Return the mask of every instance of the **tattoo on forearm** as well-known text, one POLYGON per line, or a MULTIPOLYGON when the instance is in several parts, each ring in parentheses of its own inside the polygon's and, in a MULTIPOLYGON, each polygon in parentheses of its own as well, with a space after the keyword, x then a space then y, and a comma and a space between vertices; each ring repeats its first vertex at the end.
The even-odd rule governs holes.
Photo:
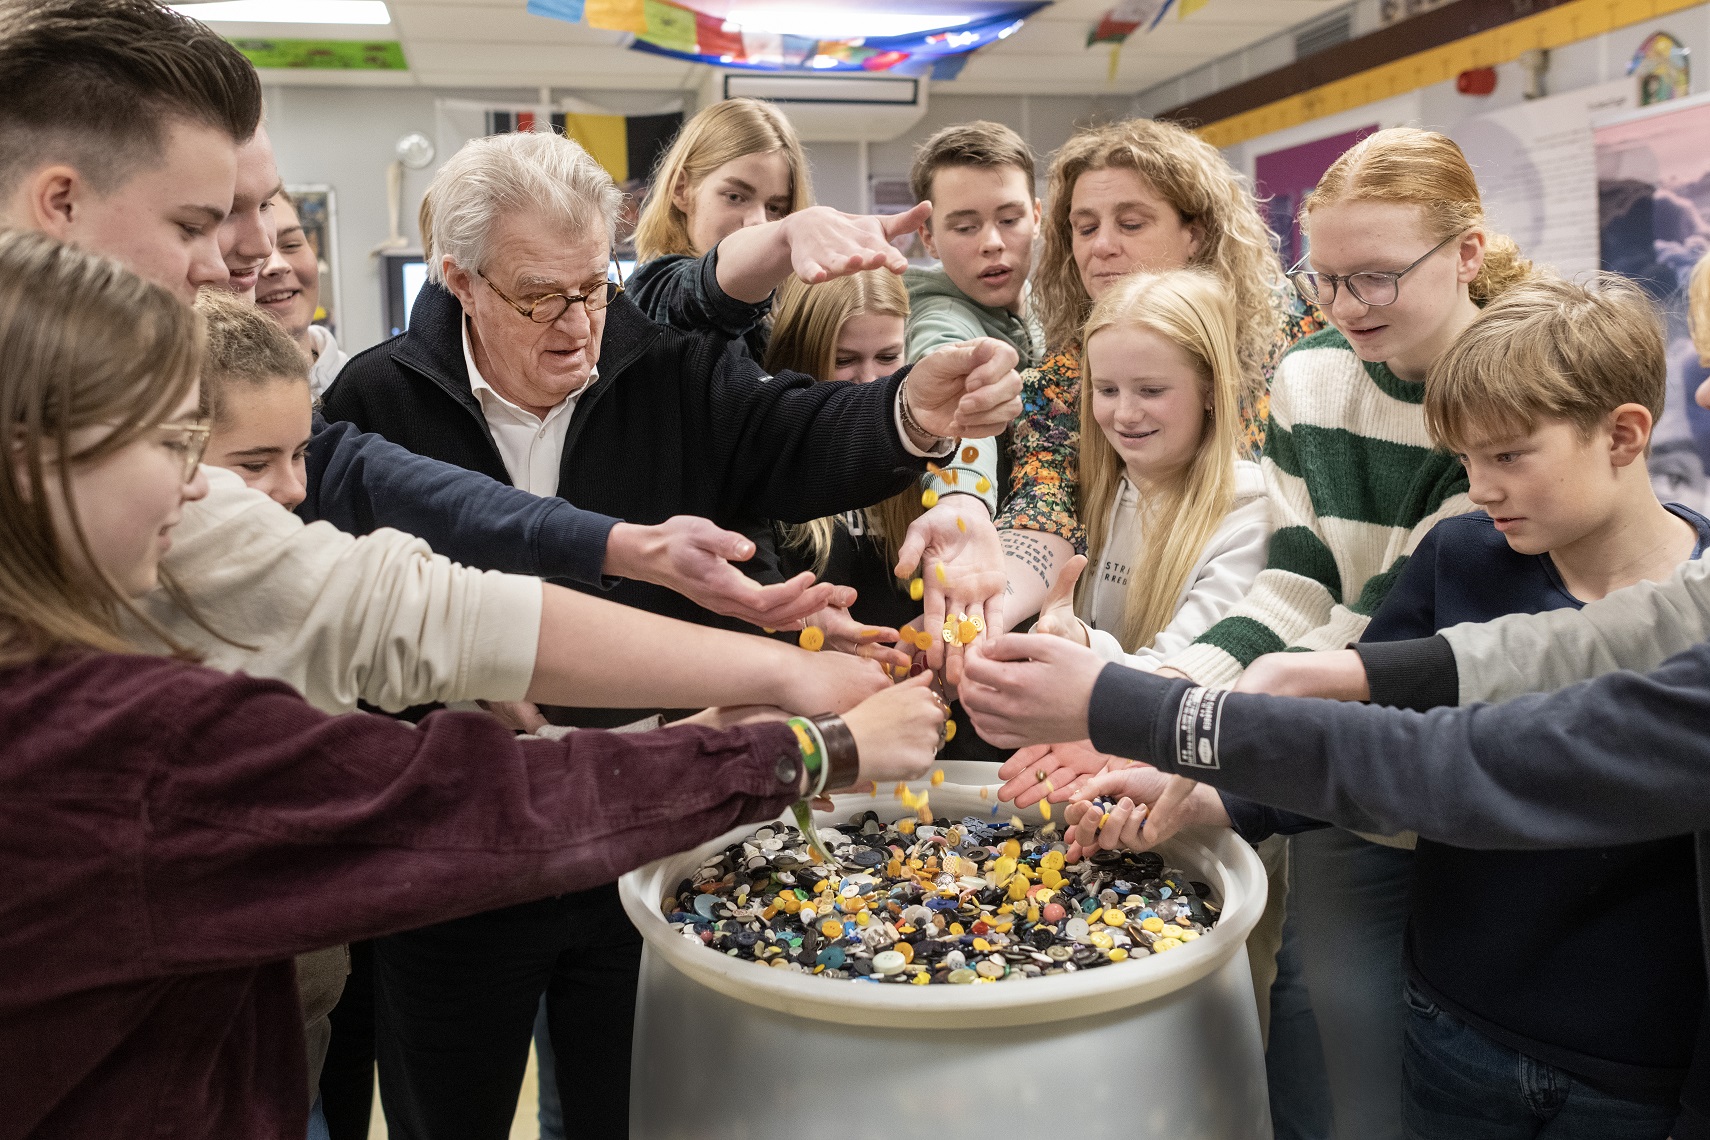
POLYGON ((1000 532, 1000 541, 1004 555, 1020 563, 1035 573, 1045 585, 1049 588, 1054 561, 1051 550, 1041 539, 1026 531, 1005 530, 1000 532))

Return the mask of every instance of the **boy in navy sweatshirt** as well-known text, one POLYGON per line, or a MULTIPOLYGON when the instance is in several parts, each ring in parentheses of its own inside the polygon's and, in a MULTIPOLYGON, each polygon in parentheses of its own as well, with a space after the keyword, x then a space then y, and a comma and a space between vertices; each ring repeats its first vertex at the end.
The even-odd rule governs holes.
MULTIPOLYGON (((1488 851, 1420 840, 1407 933, 1403 1111, 1408 1137, 1495 1140, 1542 1135, 1661 1138, 1670 1136, 1696 1046, 1706 991, 1691 835, 1575 851, 1488 851)), ((1556 280, 1526 282, 1500 297, 1439 361, 1426 382, 1425 411, 1434 439, 1463 459, 1480 512, 1443 521, 1422 540, 1367 629, 1366 642, 1426 637, 1452 624, 1582 605, 1640 580, 1663 580, 1710 541, 1710 521, 1685 507, 1657 502, 1644 460, 1667 385, 1664 338, 1654 310, 1636 288, 1609 277, 1592 289, 1556 280)), ((1200 787, 1194 819, 1227 819, 1249 839, 1318 824, 1200 787)), ((1127 794, 1153 800, 1160 774, 1145 770, 1102 778, 1136 785, 1127 794)))

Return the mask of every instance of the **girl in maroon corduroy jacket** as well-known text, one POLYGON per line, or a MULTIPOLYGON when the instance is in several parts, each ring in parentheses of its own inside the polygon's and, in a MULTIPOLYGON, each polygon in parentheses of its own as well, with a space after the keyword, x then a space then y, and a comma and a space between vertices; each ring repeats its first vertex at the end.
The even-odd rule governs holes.
MULTIPOLYGON (((0 422, 12 447, 0 470, 0 883, 0 1137, 302 1137, 308 1113, 302 1029, 290 957, 304 951, 611 881, 630 868, 779 812, 806 788, 802 755, 788 726, 769 722, 722 730, 687 726, 631 736, 579 731, 560 742, 518 740, 485 714, 436 713, 416 728, 381 717, 322 715, 286 686, 135 653, 120 634, 119 615, 159 582, 158 566, 183 503, 206 492, 197 465, 208 429, 193 421, 202 334, 193 312, 113 263, 27 233, 0 234, 0 422)), ((845 718, 862 752, 861 780, 919 777, 930 764, 943 713, 925 688, 903 684, 867 701, 845 718)))

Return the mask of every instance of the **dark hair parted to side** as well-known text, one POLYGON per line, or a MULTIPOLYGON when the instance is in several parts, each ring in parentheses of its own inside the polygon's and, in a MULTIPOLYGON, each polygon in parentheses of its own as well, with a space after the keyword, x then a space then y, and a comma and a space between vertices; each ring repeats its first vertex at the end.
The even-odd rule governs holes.
POLYGON ((946 127, 936 132, 917 147, 910 173, 910 187, 917 202, 931 199, 933 178, 937 171, 946 167, 963 166, 982 168, 1013 166, 1024 172, 1031 196, 1035 183, 1035 161, 1029 146, 1014 130, 1000 123, 982 120, 946 127))
POLYGON ((1457 452, 1531 433, 1546 420, 1566 420, 1588 435, 1614 409, 1629 402, 1649 409, 1654 421, 1662 416, 1667 386, 1667 360, 1663 326, 1656 308, 1637 285, 1616 274, 1598 274, 1586 285, 1538 273, 1505 289, 1432 365, 1425 382, 1423 411, 1430 434, 1438 446, 1457 452))
POLYGON ((221 290, 208 289, 201 292, 195 307, 206 323, 207 347, 201 370, 200 409, 217 430, 224 424, 232 402, 232 388, 239 386, 257 387, 282 381, 308 384, 309 359, 278 320, 246 300, 221 290))
POLYGON ((54 160, 71 164, 101 192, 109 191, 140 168, 160 159, 169 126, 177 119, 215 128, 240 143, 252 137, 261 119, 262 101, 259 77, 247 58, 205 25, 151 0, 0 0, 0 147, 0 196, 9 195, 28 172, 54 160))

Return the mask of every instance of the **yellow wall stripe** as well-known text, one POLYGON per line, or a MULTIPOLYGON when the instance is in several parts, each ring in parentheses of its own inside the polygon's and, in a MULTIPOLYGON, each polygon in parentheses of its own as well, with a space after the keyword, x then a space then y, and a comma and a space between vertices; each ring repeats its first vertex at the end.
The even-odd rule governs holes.
POLYGON ((1704 0, 1576 0, 1435 48, 1420 52, 1199 128, 1200 135, 1217 147, 1224 147, 1455 78, 1461 71, 1513 61, 1528 50, 1557 48, 1623 27, 1699 5, 1704 0))

